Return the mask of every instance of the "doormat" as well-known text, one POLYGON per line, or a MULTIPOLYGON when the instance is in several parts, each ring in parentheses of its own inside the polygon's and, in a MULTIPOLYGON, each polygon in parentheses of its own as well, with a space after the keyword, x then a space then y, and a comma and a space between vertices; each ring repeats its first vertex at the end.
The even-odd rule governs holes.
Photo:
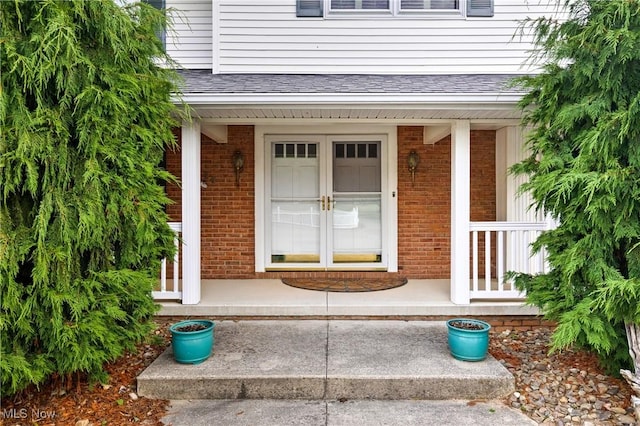
POLYGON ((407 277, 390 277, 388 278, 282 278, 282 282, 290 286, 303 289, 332 292, 366 292, 386 290, 402 286, 407 283, 407 277))

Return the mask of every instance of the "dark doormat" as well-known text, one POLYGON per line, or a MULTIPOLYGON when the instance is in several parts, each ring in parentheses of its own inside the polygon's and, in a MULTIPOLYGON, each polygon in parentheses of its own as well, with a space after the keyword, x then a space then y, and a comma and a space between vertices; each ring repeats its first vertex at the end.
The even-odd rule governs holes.
POLYGON ((390 277, 388 278, 282 278, 282 282, 290 286, 303 289, 333 292, 366 292, 386 290, 399 287, 407 283, 407 277, 390 277))

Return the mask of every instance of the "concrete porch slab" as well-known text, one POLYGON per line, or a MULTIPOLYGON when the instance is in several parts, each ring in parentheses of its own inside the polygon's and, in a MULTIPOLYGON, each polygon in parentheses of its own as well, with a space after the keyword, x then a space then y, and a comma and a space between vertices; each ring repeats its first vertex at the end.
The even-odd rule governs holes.
POLYGON ((160 303, 161 309, 158 315, 167 316, 211 316, 218 317, 241 316, 249 317, 266 316, 319 316, 323 317, 348 316, 435 316, 439 315, 458 316, 491 315, 539 315, 539 309, 523 305, 523 301, 474 301, 469 305, 456 305, 450 301, 449 280, 409 280, 406 285, 389 290, 361 293, 341 293, 306 290, 288 286, 277 279, 239 279, 235 280, 202 280, 201 301, 198 305, 184 305, 179 302, 165 301, 160 303))
POLYGON ((268 320, 264 321, 220 321, 216 324, 214 354, 200 365, 182 365, 174 362, 170 348, 138 377, 138 393, 142 396, 169 399, 304 399, 312 400, 373 399, 395 400, 408 399, 486 399, 505 395, 514 390, 514 378, 501 364, 491 357, 481 362, 469 363, 456 360, 448 354, 445 322, 407 321, 268 320))

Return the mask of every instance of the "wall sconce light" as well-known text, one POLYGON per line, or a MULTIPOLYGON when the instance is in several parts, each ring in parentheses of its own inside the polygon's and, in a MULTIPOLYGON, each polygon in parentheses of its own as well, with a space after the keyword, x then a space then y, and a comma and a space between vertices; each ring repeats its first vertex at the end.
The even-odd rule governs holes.
POLYGON ((416 182, 415 181, 415 174, 420 158, 418 154, 415 150, 412 150, 409 154, 407 158, 408 166, 408 170, 410 171, 411 175, 412 183, 416 182))
POLYGON ((239 188, 240 182, 240 173, 243 169, 244 165, 244 158, 243 154, 239 151, 235 151, 235 152, 232 159, 233 165, 235 172, 236 186, 238 186, 239 188))

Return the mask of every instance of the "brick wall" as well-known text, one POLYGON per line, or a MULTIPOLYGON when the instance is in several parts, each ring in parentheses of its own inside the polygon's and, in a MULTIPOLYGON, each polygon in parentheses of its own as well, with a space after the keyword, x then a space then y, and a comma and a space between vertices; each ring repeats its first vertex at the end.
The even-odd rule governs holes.
MULTIPOLYGON (((403 126, 398 129, 398 251, 400 272, 409 278, 435 279, 442 278, 447 279, 450 275, 450 255, 451 139, 447 137, 433 145, 423 145, 423 130, 421 126, 403 126), (407 157, 413 149, 420 155, 420 163, 413 183, 407 165, 407 157)), ((471 221, 495 221, 495 131, 471 131, 471 221)))
MULTIPOLYGON (((228 143, 220 144, 203 135, 201 141, 201 177, 207 187, 201 189, 201 260, 202 264, 201 275, 202 279, 221 278, 251 278, 255 277, 254 248, 255 242, 254 222, 254 135, 253 126, 228 126, 228 143), (240 174, 239 186, 236 185, 235 174, 232 161, 235 151, 241 151, 245 159, 243 170, 240 174)), ((174 185, 168 185, 167 192, 176 203, 168 207, 168 211, 172 219, 177 221, 181 220, 181 198, 180 189, 174 185)), ((180 177, 181 162, 179 150, 167 153, 167 167, 175 176, 180 177)), ((177 140, 180 144, 179 130, 177 140)))
MULTIPOLYGON (((228 126, 228 144, 219 144, 202 135, 202 178, 207 187, 202 189, 202 278, 264 278, 324 276, 347 277, 378 276, 381 272, 270 272, 256 275, 254 253, 255 236, 254 195, 254 137, 253 126, 228 126), (240 150, 245 156, 245 165, 240 177, 240 186, 236 186, 232 158, 235 150, 240 150)), ((448 278, 450 266, 450 190, 451 186, 450 167, 451 145, 449 136, 433 145, 422 144, 423 131, 421 126, 399 126, 398 131, 398 252, 399 273, 409 278, 448 278), (416 150, 420 156, 420 163, 413 183, 407 167, 407 156, 411 150, 416 150)), ((471 131, 471 221, 495 220, 495 131, 471 131)), ((181 221, 180 189, 175 185, 167 185, 167 193, 176 203, 167 208, 172 220, 181 221)), ((166 155, 167 169, 180 178, 181 161, 179 149, 166 155)), ((178 144, 181 135, 177 130, 178 144)))
POLYGON ((255 268, 254 257, 255 236, 254 227, 255 220, 254 211, 254 135, 253 126, 228 126, 228 144, 218 144, 205 137, 202 146, 202 175, 208 187, 202 190, 202 221, 202 278, 244 278, 253 277, 255 268), (236 176, 232 161, 235 151, 240 151, 245 157, 243 170, 240 174, 239 186, 236 183, 236 176))

